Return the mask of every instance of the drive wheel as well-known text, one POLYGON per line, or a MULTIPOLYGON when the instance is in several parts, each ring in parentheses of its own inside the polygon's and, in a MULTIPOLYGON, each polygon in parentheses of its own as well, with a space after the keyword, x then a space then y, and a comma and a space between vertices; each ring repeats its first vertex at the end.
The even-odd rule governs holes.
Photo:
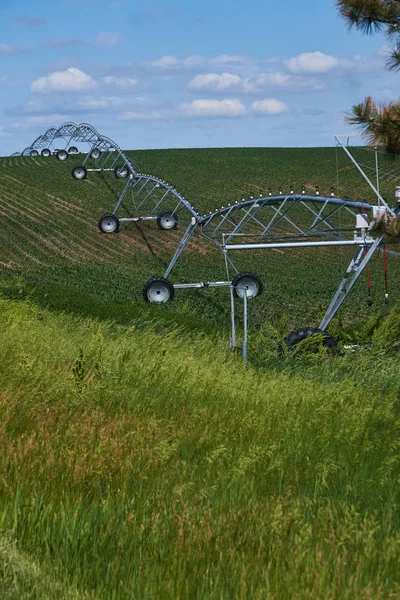
POLYGON ((143 288, 143 297, 146 302, 151 303, 164 303, 169 301, 173 299, 174 295, 174 288, 171 282, 167 279, 163 277, 158 278, 152 278, 146 282, 143 288))
POLYGON ((164 211, 157 216, 157 224, 158 228, 162 230, 166 230, 175 229, 178 224, 178 220, 176 215, 171 211, 164 211))
POLYGON ((69 154, 78 154, 79 152, 77 147, 75 146, 71 146, 68 150, 69 154))
POLYGON ((304 340, 310 338, 315 337, 315 344, 311 344, 306 348, 312 352, 317 352, 320 344, 330 350, 333 350, 337 348, 337 342, 335 338, 328 333, 318 328, 307 327, 296 330, 288 334, 284 339, 285 344, 290 349, 295 349, 298 344, 304 340))
POLYGON ((98 223, 99 230, 103 233, 117 233, 119 229, 120 225, 119 219, 113 214, 106 214, 101 216, 98 223))
POLYGON ((39 154, 37 150, 31 150, 30 153, 30 157, 37 157, 39 154))
POLYGON ((244 272, 237 275, 232 282, 233 290, 233 294, 235 298, 243 298, 245 293, 247 294, 247 298, 252 298, 258 296, 262 293, 263 289, 263 285, 261 280, 256 274, 249 272, 244 272))
POLYGON ((78 166, 73 168, 72 173, 73 178, 80 180, 85 179, 87 175, 87 171, 85 167, 83 166, 78 166))
POLYGON ((128 177, 129 173, 129 168, 126 166, 128 165, 117 165, 114 169, 114 173, 116 178, 122 178, 124 179, 128 177))
POLYGON ((44 157, 49 157, 51 156, 51 152, 50 149, 46 148, 41 151, 41 156, 44 157))
POLYGON ((65 161, 67 160, 69 156, 67 151, 65 150, 59 150, 56 155, 57 159, 60 161, 65 161))
POLYGON ((94 148, 90 153, 90 158, 95 159, 95 160, 99 159, 101 155, 101 151, 97 148, 94 148))

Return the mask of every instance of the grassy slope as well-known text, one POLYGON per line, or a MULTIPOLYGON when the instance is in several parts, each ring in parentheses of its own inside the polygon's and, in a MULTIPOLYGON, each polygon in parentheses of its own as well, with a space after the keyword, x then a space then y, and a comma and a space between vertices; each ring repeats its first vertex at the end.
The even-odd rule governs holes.
POLYGON ((28 593, 38 585, 34 570, 24 570, 24 556, 42 569, 45 599, 74 597, 74 589, 93 598, 270 598, 275 599, 348 598, 354 599, 399 597, 399 479, 398 355, 387 356, 384 363, 378 353, 332 358, 321 356, 310 361, 298 359, 299 375, 292 359, 280 359, 281 374, 274 372, 271 343, 269 373, 255 372, 226 350, 225 343, 198 335, 140 322, 129 328, 48 312, 29 303, 0 301, 2 340, 0 351, 0 417, 1 527, 11 549, 2 546, 0 593, 21 585, 21 598, 41 597, 28 593), (16 558, 13 546, 16 540, 21 554, 16 558), (16 580, 9 582, 13 567, 17 573, 16 580), (21 561, 21 570, 15 569, 16 559, 21 561))
MULTIPOLYGON (((255 371, 227 352, 228 303, 225 291, 184 292, 173 306, 146 306, 139 295, 144 280, 161 273, 177 242, 177 232, 158 233, 153 226, 129 227, 116 236, 101 236, 95 227, 99 215, 110 211, 120 181, 93 176, 83 183, 71 180, 71 164, 20 158, 4 159, 0 172, 0 208, 5 226, 0 233, 3 296, 32 299, 25 302, 1 301, 0 379, 1 383, 0 521, 4 543, 0 543, 0 595, 12 598, 112 598, 224 598, 365 598, 385 598, 400 595, 396 565, 399 559, 398 355, 385 352, 385 340, 399 336, 397 312, 375 334, 376 349, 339 357, 276 357, 276 346, 286 326, 282 313, 287 313, 290 327, 317 323, 321 305, 329 300, 347 260, 338 253, 278 253, 246 258, 242 268, 261 272, 267 293, 250 304, 252 326, 271 320, 279 324, 280 333, 267 324, 250 335, 251 359, 263 370, 255 371), (66 311, 52 314, 45 307, 66 311)), ((134 159, 147 171, 171 182, 201 208, 212 208, 234 197, 286 183, 298 186, 318 182, 323 192, 335 183, 334 150, 223 149, 134 152, 134 159)), ((186 280, 188 272, 206 278, 224 276, 220 254, 196 239, 178 265, 173 280, 186 280)), ((367 313, 364 285, 360 284, 346 307, 346 317, 362 319, 367 313)), ((358 179, 342 164, 340 174, 353 198, 368 197, 358 179)), ((381 313, 382 277, 380 258, 371 266, 377 302, 371 312, 381 313)), ((396 263, 389 261, 392 297, 399 292, 396 263)))

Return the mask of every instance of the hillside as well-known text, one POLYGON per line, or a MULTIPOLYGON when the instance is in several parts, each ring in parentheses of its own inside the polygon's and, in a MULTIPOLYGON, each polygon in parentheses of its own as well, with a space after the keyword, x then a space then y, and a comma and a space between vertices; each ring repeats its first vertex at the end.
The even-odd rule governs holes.
MULTIPOLYGON (((152 276, 162 274, 182 235, 181 228, 161 232, 153 222, 124 225, 117 234, 101 234, 96 225, 101 214, 109 213, 124 183, 109 174, 90 174, 86 180, 76 182, 70 174, 79 157, 62 164, 54 159, 15 157, 0 159, 0 326, 0 597, 6 600, 209 599, 333 600, 337 598, 386 600, 400 597, 399 398, 400 276, 398 258, 388 255, 390 304, 384 304, 383 257, 378 254, 371 264, 373 306, 367 306, 366 277, 362 277, 331 327, 342 347, 335 355, 321 347, 316 354, 304 347, 278 354, 276 349, 290 328, 316 324, 351 257, 353 251, 320 249, 251 252, 240 258, 241 269, 260 273, 266 292, 250 302, 249 362, 229 350, 229 297, 226 289, 177 290, 173 303, 149 306, 142 298, 143 283, 152 276), (344 350, 343 342, 360 342, 360 347, 344 350)), ((328 193, 338 175, 344 196, 370 200, 369 192, 351 168, 336 162, 335 149, 215 149, 132 152, 141 169, 167 180, 204 212, 242 195, 286 184, 328 193)), ((176 282, 225 278, 224 262, 219 249, 198 235, 191 241, 170 276, 176 282)), ((382 185, 389 199, 395 183, 397 163, 388 163, 382 185)))
POLYGON ((51 600, 77 598, 129 600, 133 598, 189 599, 194 598, 271 598, 275 600, 351 598, 361 600, 399 597, 399 484, 398 353, 385 353, 383 346, 354 355, 284 358, 277 359, 271 330, 264 339, 264 355, 269 360, 267 372, 256 371, 226 349, 225 341, 137 318, 131 328, 47 311, 29 302, 0 300, 2 339, 0 347, 0 597, 10 600, 51 600))
MULTIPOLYGON (((3 277, 11 281, 18 277, 17 287, 21 288, 21 279, 35 298, 51 306, 67 308, 77 293, 87 296, 87 310, 93 299, 125 302, 130 310, 135 302, 142 306, 142 286, 150 277, 162 275, 182 235, 181 230, 159 231, 154 223, 129 224, 116 235, 101 235, 97 228, 97 220, 103 214, 111 211, 123 185, 110 174, 90 174, 87 180, 77 181, 71 178, 71 167, 80 162, 77 156, 63 164, 52 158, 13 157, 2 159, 0 171, 0 209, 5 225, 0 236, 0 258, 3 277)), ((329 194, 332 186, 349 198, 373 200, 370 190, 346 157, 333 148, 311 149, 245 149, 138 151, 130 153, 144 173, 151 173, 165 179, 185 195, 200 212, 211 210, 237 198, 255 196, 262 190, 294 187, 299 191, 303 185, 312 194, 318 184, 322 193, 329 194)), ((252 303, 252 322, 256 325, 267 319, 278 319, 286 312, 290 328, 317 324, 321 312, 328 303, 352 255, 352 250, 321 249, 246 253, 238 258, 239 269, 254 271, 263 279, 266 292, 252 303)), ((173 282, 218 280, 226 277, 222 254, 204 238, 194 236, 170 276, 173 282)), ((221 325, 229 323, 229 304, 225 290, 183 291, 176 292, 174 305, 149 310, 170 311, 190 303, 190 310, 201 319, 207 318, 221 325)), ((346 319, 362 318, 383 307, 382 261, 378 255, 371 266, 374 309, 366 308, 366 284, 363 276, 343 309, 346 319)), ((390 200, 396 181, 397 163, 385 158, 383 192, 390 200)), ((391 297, 396 298, 399 292, 398 261, 389 257, 389 277, 391 297)), ((356 149, 364 166, 372 168, 374 156, 356 149)))

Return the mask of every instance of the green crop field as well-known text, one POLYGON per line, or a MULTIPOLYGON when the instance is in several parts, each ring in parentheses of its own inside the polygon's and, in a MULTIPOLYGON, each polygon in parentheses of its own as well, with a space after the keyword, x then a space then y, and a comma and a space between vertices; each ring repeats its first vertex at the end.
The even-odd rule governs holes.
MULTIPOLYGON (((142 304, 142 286, 150 277, 162 275, 182 235, 181 230, 159 231, 154 223, 125 225, 118 235, 101 235, 97 228, 97 220, 103 213, 111 212, 124 184, 108 174, 92 174, 83 182, 71 178, 71 167, 79 163, 79 157, 71 157, 67 163, 60 163, 54 159, 14 157, 2 159, 0 174, 0 208, 5 226, 0 237, 1 267, 5 277, 12 280, 19 274, 27 285, 33 284, 35 296, 62 308, 63 298, 79 293, 98 299, 142 304)), ((299 149, 246 149, 137 151, 130 154, 143 173, 151 173, 171 183, 202 213, 243 197, 248 198, 270 188, 276 193, 280 185, 287 192, 291 186, 299 192, 303 184, 311 194, 318 184, 321 192, 329 195, 332 185, 341 196, 357 200, 373 201, 371 190, 341 150, 333 148, 299 149)), ((284 312, 291 328, 317 324, 322 310, 329 302, 352 255, 352 250, 289 250, 245 253, 236 258, 240 270, 254 271, 262 277, 266 292, 252 304, 253 322, 257 327, 266 319, 279 319, 284 312)), ((227 278, 222 253, 203 238, 194 236, 169 277, 174 282, 209 281, 227 278)), ((175 309, 189 302, 191 311, 201 319, 210 319, 223 326, 229 322, 229 298, 226 291, 206 290, 202 292, 184 291, 176 292, 175 309)), ((342 311, 346 321, 368 316, 374 309, 366 309, 366 277, 362 277, 342 311)), ((381 157, 382 193, 392 201, 398 168, 397 161, 381 157)), ((383 291, 382 256, 378 254, 372 265, 372 292, 377 310, 381 310, 383 291)), ((394 299, 399 293, 398 260, 389 258, 390 292, 394 299)), ((354 153, 371 177, 375 159, 373 153, 354 148, 354 153)), ((158 312, 171 309, 158 306, 158 312)))
MULTIPOLYGON (((230 304, 227 289, 177 290, 173 303, 149 306, 142 299, 142 286, 150 277, 162 275, 182 235, 181 228, 161 232, 153 222, 124 225, 117 234, 100 234, 96 223, 102 214, 111 212, 124 183, 110 174, 92 174, 80 182, 70 176, 79 156, 62 163, 53 158, 0 158, 0 485, 0 597, 8 600, 255 599, 288 600, 379 599, 400 598, 400 358, 400 261, 388 255, 389 306, 384 303, 383 255, 378 253, 371 263, 372 307, 367 304, 367 281, 364 273, 329 329, 340 341, 337 353, 303 344, 295 351, 276 352, 286 333, 298 327, 317 325, 351 257, 351 250, 318 249, 251 252, 238 258, 239 269, 259 273, 266 291, 249 303, 249 361, 229 349, 230 304)), ((237 199, 280 188, 331 193, 357 200, 374 201, 370 190, 348 159, 334 148, 276 149, 235 148, 141 151, 129 153, 142 170, 169 182, 203 214, 237 199)), ((200 236, 194 236, 169 277, 174 282, 225 279, 224 261, 220 250, 200 236)), ((380 155, 382 194, 393 204, 399 162, 380 155)), ((375 155, 362 149, 352 149, 370 176, 374 175, 375 155)))

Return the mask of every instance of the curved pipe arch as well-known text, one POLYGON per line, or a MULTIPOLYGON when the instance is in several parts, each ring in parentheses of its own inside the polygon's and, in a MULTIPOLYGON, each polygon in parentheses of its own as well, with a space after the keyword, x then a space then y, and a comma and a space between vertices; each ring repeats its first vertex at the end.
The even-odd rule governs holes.
POLYGON ((268 239, 271 243, 275 240, 304 243, 313 239, 319 241, 331 239, 340 242, 347 242, 354 239, 354 231, 358 228, 368 231, 368 217, 375 206, 365 201, 352 201, 347 198, 338 198, 330 196, 295 194, 281 195, 255 198, 223 207, 200 218, 198 225, 201 235, 220 247, 235 240, 235 244, 242 243, 263 243, 268 239), (365 212, 365 220, 357 220, 357 216, 365 212), (251 241, 245 242, 245 238, 251 241))
POLYGON ((235 202, 235 204, 229 204, 225 207, 221 207, 208 215, 204 215, 200 220, 200 224, 206 225, 214 219, 220 216, 234 212, 234 211, 253 207, 254 205, 266 206, 285 202, 289 200, 294 201, 313 202, 311 203, 322 204, 351 208, 361 210, 371 211, 374 205, 368 203, 364 201, 353 201, 346 198, 340 198, 329 196, 297 194, 279 194, 281 195, 270 196, 235 202))

